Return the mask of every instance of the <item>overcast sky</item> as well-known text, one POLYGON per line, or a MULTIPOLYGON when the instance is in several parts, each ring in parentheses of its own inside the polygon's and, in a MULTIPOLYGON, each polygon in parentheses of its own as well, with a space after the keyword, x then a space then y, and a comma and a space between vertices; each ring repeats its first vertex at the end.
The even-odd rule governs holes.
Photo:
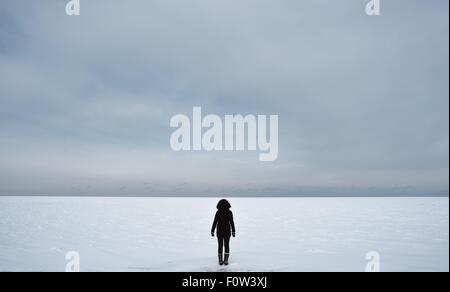
POLYGON ((381 17, 370 17, 365 14, 366 0, 178 0, 136 0, 124 1, 102 0, 81 0, 81 17, 65 16, 66 0, 1 0, 0 5, 0 195, 326 195, 447 195, 449 188, 449 77, 448 0, 381 0, 381 17), (279 158, 274 162, 258 162, 258 152, 237 153, 173 152, 170 147, 170 118, 175 114, 191 114, 193 106, 202 106, 205 114, 278 114, 280 121, 279 158))

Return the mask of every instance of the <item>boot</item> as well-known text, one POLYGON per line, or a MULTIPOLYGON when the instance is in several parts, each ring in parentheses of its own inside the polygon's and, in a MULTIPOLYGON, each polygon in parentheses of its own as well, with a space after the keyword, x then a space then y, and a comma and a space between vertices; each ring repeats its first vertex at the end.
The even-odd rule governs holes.
POLYGON ((226 267, 229 263, 229 253, 225 253, 224 265, 225 263, 226 267))
POLYGON ((224 264, 222 254, 220 254, 218 255, 219 261, 219 265, 222 266, 224 264))

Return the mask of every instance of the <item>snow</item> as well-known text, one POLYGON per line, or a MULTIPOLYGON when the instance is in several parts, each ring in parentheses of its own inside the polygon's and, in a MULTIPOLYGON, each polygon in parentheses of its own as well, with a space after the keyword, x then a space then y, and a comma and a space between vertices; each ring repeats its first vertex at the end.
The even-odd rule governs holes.
POLYGON ((154 198, 0 197, 0 271, 64 271, 67 263, 65 256, 68 251, 79 252, 82 271, 299 271, 364 271, 367 265, 366 254, 372 251, 379 252, 382 271, 449 271, 449 198, 231 198, 238 235, 231 242, 231 262, 229 267, 219 267, 216 262, 216 239, 210 236, 210 228, 214 215, 217 198, 154 198))

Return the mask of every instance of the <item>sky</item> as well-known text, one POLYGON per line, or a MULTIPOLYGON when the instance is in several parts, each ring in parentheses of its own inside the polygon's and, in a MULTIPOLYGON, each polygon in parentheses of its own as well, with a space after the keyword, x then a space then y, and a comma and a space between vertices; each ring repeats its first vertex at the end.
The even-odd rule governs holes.
POLYGON ((81 0, 81 16, 65 15, 66 0, 5 0, 0 2, 0 195, 116 195, 125 196, 180 195, 246 195, 251 196, 314 195, 425 195, 448 195, 449 189, 449 14, 448 0, 381 0, 381 16, 365 15, 366 0, 188 0, 81 0), (173 152, 170 147, 170 118, 177 114, 192 115, 193 106, 201 106, 204 114, 279 114, 279 156, 275 162, 259 162, 257 152, 173 152))

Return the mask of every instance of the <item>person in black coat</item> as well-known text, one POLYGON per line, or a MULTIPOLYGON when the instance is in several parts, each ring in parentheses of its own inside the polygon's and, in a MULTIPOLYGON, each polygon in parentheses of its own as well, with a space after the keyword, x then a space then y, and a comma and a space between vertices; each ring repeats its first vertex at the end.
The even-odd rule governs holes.
POLYGON ((224 199, 218 202, 217 208, 218 210, 216 213, 212 227, 211 234, 214 238, 214 234, 217 228, 218 248, 219 265, 228 265, 230 250, 229 246, 231 235, 235 237, 236 233, 235 226, 233 218, 233 214, 230 210, 231 206, 227 200, 224 199), (225 246, 225 256, 223 259, 223 249, 225 246))

